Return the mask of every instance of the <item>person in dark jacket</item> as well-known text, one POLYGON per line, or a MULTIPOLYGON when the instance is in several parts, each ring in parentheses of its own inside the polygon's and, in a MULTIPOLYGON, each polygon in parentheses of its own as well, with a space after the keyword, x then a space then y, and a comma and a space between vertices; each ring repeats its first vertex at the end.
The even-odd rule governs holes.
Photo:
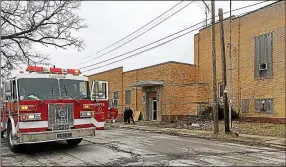
MULTIPOLYGON (((128 114, 129 111, 127 107, 125 107, 124 114, 124 124, 127 124, 128 123, 129 113, 128 114)), ((130 121, 129 120, 129 122, 130 122, 130 121)))
MULTIPOLYGON (((133 111, 129 106, 130 117, 134 125, 135 124, 136 124, 134 120, 134 115, 133 111)), ((129 122, 130 124, 130 121, 129 122)))

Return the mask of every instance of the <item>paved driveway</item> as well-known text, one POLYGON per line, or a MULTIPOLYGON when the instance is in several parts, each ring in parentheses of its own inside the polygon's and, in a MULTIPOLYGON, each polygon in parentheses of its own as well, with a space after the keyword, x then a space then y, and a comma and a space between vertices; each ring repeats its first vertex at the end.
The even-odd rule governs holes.
POLYGON ((20 154, 13 154, 7 147, 7 142, 3 140, 2 151, 2 165, 7 166, 79 166, 102 165, 118 165, 122 166, 129 165, 135 166, 148 165, 163 165, 176 166, 180 165, 189 166, 193 165, 198 166, 213 165, 211 166, 232 165, 242 166, 249 165, 266 166, 279 165, 285 165, 285 151, 271 148, 249 146, 209 140, 195 138, 175 136, 162 134, 150 133, 142 131, 121 129, 112 129, 97 131, 97 137, 85 139, 78 147, 72 148, 68 147, 64 142, 59 142, 31 145, 28 150, 20 154))

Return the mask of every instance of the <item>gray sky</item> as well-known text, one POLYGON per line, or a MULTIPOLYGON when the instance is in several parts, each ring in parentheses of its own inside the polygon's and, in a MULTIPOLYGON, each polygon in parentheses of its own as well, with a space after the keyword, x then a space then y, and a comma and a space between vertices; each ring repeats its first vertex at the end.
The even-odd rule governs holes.
MULTIPOLYGON (((92 64, 97 63, 112 57, 126 52, 164 37, 192 25, 205 20, 205 7, 202 1, 196 1, 152 30, 117 50, 98 59, 86 63, 82 63, 100 55, 114 48, 113 47, 97 55, 96 52, 115 42, 129 34, 161 14, 168 9, 180 1, 114 1, 110 2, 106 1, 83 1, 80 13, 89 27, 76 34, 84 38, 86 46, 84 51, 78 52, 72 49, 64 50, 51 47, 37 47, 44 53, 50 54, 51 62, 58 67, 67 68, 80 68, 92 64), (88 56, 89 58, 83 59, 88 56)), ((187 63, 193 63, 193 42, 195 32, 175 40, 165 45, 123 61, 101 68, 84 73, 89 75, 95 73, 115 68, 120 66, 124 66, 124 71, 140 68, 168 61, 177 61, 187 63)), ((235 9, 252 4, 258 3, 262 1, 232 1, 232 8, 235 9)), ((273 2, 268 2, 245 9, 233 12, 234 16, 273 3, 273 2)), ((219 8, 223 8, 224 12, 229 11, 229 1, 216 1, 216 15, 219 8)), ((121 59, 119 58, 97 65, 92 68, 98 67, 116 60, 121 59)), ((189 1, 181 3, 179 8, 185 6, 189 1)), ((210 5, 210 0, 206 2, 210 5)), ((82 69, 84 71, 91 68, 82 69)), ((229 17, 229 14, 225 16, 223 17, 229 17)))

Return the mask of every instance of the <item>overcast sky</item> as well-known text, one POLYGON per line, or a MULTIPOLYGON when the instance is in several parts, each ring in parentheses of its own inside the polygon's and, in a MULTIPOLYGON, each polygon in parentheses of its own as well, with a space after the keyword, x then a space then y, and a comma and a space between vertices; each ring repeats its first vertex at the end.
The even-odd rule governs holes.
MULTIPOLYGON (((84 18, 89 27, 78 33, 85 41, 86 46, 84 51, 78 52, 72 49, 65 50, 57 49, 53 47, 45 48, 47 47, 40 48, 42 52, 46 53, 51 55, 51 62, 58 67, 67 68, 81 68, 88 65, 94 64, 118 55, 124 53, 151 42, 159 39, 204 20, 205 18, 205 6, 202 1, 196 1, 155 28, 124 46, 98 59, 90 61, 89 60, 102 54, 116 47, 113 47, 97 55, 96 52, 119 40, 137 29, 158 16, 179 2, 180 1, 114 1, 110 2, 106 1, 83 1, 79 15, 84 18), (88 61, 87 64, 83 62, 88 61)), ((124 71, 127 71, 168 61, 177 61, 187 63, 193 63, 193 46, 194 34, 199 31, 194 32, 173 41, 167 44, 123 61, 84 73, 88 75, 115 68, 120 66, 124 66, 124 71)), ((232 1, 232 9, 236 9, 245 6, 257 3, 262 1, 232 1)), ((215 1, 217 15, 218 8, 223 8, 224 12, 229 11, 229 1, 215 1)), ((237 15, 273 3, 273 1, 231 13, 237 15)), ((99 64, 89 68, 82 69, 82 71, 89 69, 98 67, 114 61, 120 59, 118 58, 105 63, 99 64)), ((180 4, 174 12, 191 1, 187 1, 180 4)), ((206 2, 210 5, 210 0, 206 2)), ((223 17, 229 17, 229 13, 228 15, 223 17)), ((121 58, 128 56, 127 54, 121 58)))

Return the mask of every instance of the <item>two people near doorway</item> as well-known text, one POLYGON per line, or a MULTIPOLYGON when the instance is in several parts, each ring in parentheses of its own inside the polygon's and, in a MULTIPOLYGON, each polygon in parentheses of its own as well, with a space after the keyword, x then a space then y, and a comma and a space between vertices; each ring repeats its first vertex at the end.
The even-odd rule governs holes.
POLYGON ((126 106, 124 112, 124 123, 126 124, 130 124, 130 118, 133 123, 134 124, 136 124, 133 117, 134 116, 133 111, 129 106, 126 106))

